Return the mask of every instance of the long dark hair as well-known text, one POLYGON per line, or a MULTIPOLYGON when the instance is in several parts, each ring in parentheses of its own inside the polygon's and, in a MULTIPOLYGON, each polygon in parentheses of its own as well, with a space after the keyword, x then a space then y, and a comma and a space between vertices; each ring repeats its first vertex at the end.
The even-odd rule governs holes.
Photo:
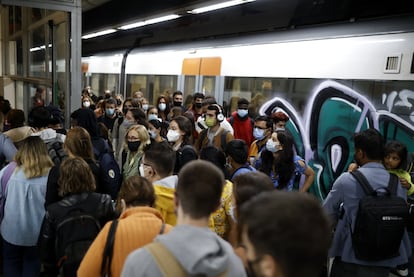
POLYGON ((261 155, 262 161, 262 165, 260 171, 270 175, 272 169, 278 178, 278 189, 284 189, 288 184, 291 179, 295 169, 294 158, 293 144, 293 140, 291 136, 284 131, 277 131, 276 134, 281 146, 283 146, 283 150, 279 150, 275 155, 271 152, 267 150, 264 150, 261 155))

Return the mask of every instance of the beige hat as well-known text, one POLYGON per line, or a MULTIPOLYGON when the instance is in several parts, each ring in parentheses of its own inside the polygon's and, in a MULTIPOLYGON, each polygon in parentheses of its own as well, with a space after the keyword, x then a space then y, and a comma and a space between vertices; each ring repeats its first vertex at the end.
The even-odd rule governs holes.
POLYGON ((23 140, 32 135, 35 131, 36 130, 31 127, 27 126, 21 126, 23 127, 14 128, 9 130, 9 131, 3 133, 7 136, 15 143, 19 142, 23 140))

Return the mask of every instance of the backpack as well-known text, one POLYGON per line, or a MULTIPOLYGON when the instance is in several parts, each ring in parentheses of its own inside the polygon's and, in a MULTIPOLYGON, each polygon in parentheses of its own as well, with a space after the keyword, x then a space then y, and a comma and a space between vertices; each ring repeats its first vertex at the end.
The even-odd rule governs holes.
POLYGON ((399 255, 399 250, 405 229, 405 221, 408 216, 408 207, 406 202, 403 198, 396 195, 398 184, 398 177, 392 173, 385 193, 379 193, 372 188, 366 178, 361 172, 357 170, 351 173, 364 190, 365 196, 360 199, 355 225, 352 235, 352 242, 356 258, 361 260, 374 261, 378 261, 392 258, 399 255))
POLYGON ((53 140, 45 142, 46 145, 48 150, 49 155, 55 166, 60 166, 61 162, 65 159, 66 159, 67 155, 63 148, 63 142, 57 139, 53 139, 53 140))
POLYGON ((122 177, 121 173, 120 168, 113 154, 110 150, 106 142, 105 141, 106 148, 101 152, 94 147, 94 154, 99 165, 100 179, 102 183, 103 188, 102 192, 111 195, 112 199, 116 199, 118 193, 122 182, 122 177))
POLYGON ((5 169, 2 177, 0 181, 1 185, 0 204, 0 222, 1 222, 4 216, 4 210, 6 199, 6 194, 8 183, 10 179, 10 178, 17 166, 17 163, 13 161, 11 162, 10 162, 6 169, 5 169))
POLYGON ((84 256, 92 243, 100 231, 101 227, 100 223, 95 217, 80 210, 74 210, 64 217, 61 222, 57 224, 55 246, 55 250, 58 260, 57 266, 60 270, 60 276, 76 276, 76 272, 84 256))

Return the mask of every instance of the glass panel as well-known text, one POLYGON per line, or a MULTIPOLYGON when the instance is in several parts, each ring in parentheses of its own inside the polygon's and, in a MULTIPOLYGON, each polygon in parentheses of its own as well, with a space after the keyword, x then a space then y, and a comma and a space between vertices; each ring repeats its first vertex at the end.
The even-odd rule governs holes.
POLYGON ((29 53, 30 51, 29 58, 29 75, 33 77, 51 77, 47 70, 48 65, 46 63, 47 58, 46 51, 46 31, 45 26, 41 26, 33 30, 30 32, 29 53))
POLYGON ((56 78, 54 86, 53 95, 53 100, 52 98, 53 103, 63 110, 64 110, 65 106, 65 95, 67 87, 67 77, 69 76, 66 71, 66 59, 68 51, 69 51, 67 41, 67 21, 56 26, 56 31, 55 29, 56 37, 56 45, 55 49, 56 53, 56 62, 55 66, 56 72, 56 78))
POLYGON ((23 58, 22 39, 18 38, 14 41, 9 41, 8 64, 7 71, 8 69, 8 74, 13 75, 23 75, 23 58))
POLYGON ((140 90, 151 105, 154 102, 160 94, 170 94, 176 89, 177 85, 177 76, 165 75, 156 75, 158 76, 150 75, 127 75, 127 88, 126 93, 127 97, 132 97, 133 92, 140 90))
POLYGON ((93 93, 98 96, 103 96, 105 92, 105 91, 109 90, 112 93, 118 92, 119 82, 119 74, 91 74, 90 82, 93 93))
POLYGON ((9 10, 9 34, 11 35, 17 32, 22 30, 22 12, 21 7, 9 7, 8 12, 9 10))
POLYGON ((196 91, 196 77, 194 76, 185 76, 184 85, 184 89, 186 94, 191 93, 189 94, 193 94, 198 91, 196 91))
POLYGON ((32 8, 31 11, 32 11, 32 15, 30 19, 32 24, 33 23, 34 23, 40 20, 45 16, 46 16, 46 10, 37 8, 32 8))
POLYGON ((214 76, 203 76, 202 91, 205 95, 206 96, 215 96, 215 83, 216 77, 214 76))

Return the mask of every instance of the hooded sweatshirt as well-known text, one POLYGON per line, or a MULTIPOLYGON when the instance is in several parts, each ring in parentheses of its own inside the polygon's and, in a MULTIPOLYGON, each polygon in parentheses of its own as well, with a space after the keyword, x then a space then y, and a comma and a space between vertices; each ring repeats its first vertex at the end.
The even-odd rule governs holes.
MULTIPOLYGON (((246 276, 242 261, 235 255, 232 246, 206 227, 199 227, 181 224, 183 225, 178 225, 165 235, 158 236, 155 240, 161 243, 174 255, 177 260, 187 272, 191 276, 199 274, 210 277, 217 276, 226 271, 228 277, 241 277, 246 276)), ((144 247, 129 255, 125 263, 121 277, 141 276, 162 277, 162 274, 152 256, 144 247)))
POLYGON ((176 223, 176 219, 174 199, 175 190, 178 180, 177 175, 172 175, 159 180, 153 182, 156 198, 155 207, 161 214, 166 223, 174 226, 176 223))

